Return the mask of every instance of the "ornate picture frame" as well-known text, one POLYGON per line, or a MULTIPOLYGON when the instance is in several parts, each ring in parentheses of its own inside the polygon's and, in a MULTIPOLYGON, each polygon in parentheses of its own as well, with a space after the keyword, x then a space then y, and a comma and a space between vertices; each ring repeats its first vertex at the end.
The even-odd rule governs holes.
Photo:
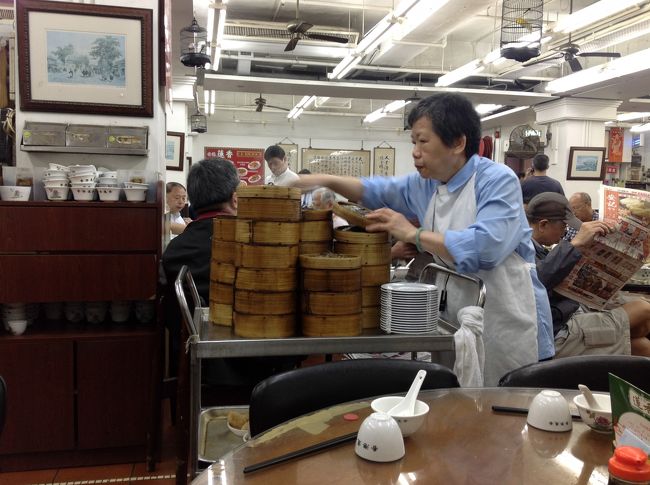
POLYGON ((595 180, 593 181, 603 180, 605 175, 605 165, 604 163, 606 147, 570 147, 570 151, 567 169, 567 180, 595 180))
POLYGON ((153 117, 152 10, 101 5, 34 0, 21 0, 17 5, 17 29, 21 110, 29 111, 46 111, 128 116, 153 117))

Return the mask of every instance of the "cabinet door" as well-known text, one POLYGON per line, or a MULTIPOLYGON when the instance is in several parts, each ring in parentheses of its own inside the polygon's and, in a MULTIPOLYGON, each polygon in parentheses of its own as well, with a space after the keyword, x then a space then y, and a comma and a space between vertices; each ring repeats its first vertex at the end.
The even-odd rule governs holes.
POLYGON ((0 340, 0 372, 7 384, 7 411, 4 429, 0 435, 0 454, 52 451, 74 449, 73 341, 57 341, 49 340, 31 341, 18 338, 7 337, 0 340))
POLYGON ((79 448, 84 449, 144 445, 152 407, 153 379, 153 345, 156 337, 152 336, 142 336, 119 339, 93 340, 77 340, 78 438, 79 448))

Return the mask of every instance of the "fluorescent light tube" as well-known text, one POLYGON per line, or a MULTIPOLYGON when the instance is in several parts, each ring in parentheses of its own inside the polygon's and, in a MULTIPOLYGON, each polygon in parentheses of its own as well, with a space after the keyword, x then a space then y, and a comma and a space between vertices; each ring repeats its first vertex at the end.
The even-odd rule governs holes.
POLYGON ((625 113, 622 113, 618 115, 617 115, 616 119, 619 121, 626 121, 644 118, 650 116, 650 112, 629 112, 625 113))
POLYGON ((387 114, 388 113, 384 111, 384 108, 379 108, 381 109, 376 110, 369 114, 364 118, 363 123, 371 123, 386 116, 387 114))
POLYGON ((549 82, 546 87, 546 91, 554 93, 568 91, 582 87, 616 78, 648 69, 650 69, 650 49, 646 49, 620 58, 614 59, 604 64, 580 71, 549 82))
POLYGON ((396 100, 383 107, 376 110, 369 114, 363 119, 363 123, 371 123, 379 119, 385 117, 389 113, 391 113, 400 109, 411 102, 411 100, 396 100))
POLYGON ((485 67, 481 60, 476 59, 440 77, 435 85, 437 87, 443 87, 448 86, 485 69, 485 67))
POLYGON ((636 125, 630 128, 630 131, 636 133, 650 131, 650 122, 644 124, 636 125))
POLYGON ((495 104, 480 104, 475 107, 475 109, 478 114, 485 114, 494 111, 503 107, 505 105, 495 104))
POLYGON ((553 29, 554 32, 569 33, 608 17, 624 10, 638 3, 640 0, 601 0, 567 16, 557 22, 553 29))
POLYGON ((505 111, 501 112, 481 118, 481 122, 487 121, 496 118, 504 116, 518 112, 529 108, 529 106, 520 106, 522 107, 518 107, 505 111))

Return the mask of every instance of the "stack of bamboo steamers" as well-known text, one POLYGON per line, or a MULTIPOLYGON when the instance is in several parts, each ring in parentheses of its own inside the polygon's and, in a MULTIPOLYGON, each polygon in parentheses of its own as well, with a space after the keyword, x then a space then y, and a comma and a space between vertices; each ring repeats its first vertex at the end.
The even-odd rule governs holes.
POLYGON ((301 191, 295 188, 272 186, 247 186, 238 188, 238 213, 236 217, 215 219, 213 232, 210 295, 210 322, 219 325, 233 326, 235 335, 247 338, 282 338, 302 334, 308 336, 358 336, 364 328, 379 328, 380 285, 390 280, 390 246, 387 233, 369 233, 351 228, 335 231, 333 244, 331 211, 300 210, 301 191))

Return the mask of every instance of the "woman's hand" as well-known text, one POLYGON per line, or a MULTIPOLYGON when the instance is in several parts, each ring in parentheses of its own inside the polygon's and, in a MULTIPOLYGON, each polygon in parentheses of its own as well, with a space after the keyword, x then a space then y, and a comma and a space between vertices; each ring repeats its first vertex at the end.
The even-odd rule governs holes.
POLYGON ((366 217, 371 223, 365 228, 369 232, 377 232, 384 231, 389 232, 392 236, 400 241, 410 242, 414 242, 415 238, 416 227, 408 221, 404 215, 387 208, 382 208, 369 213, 366 217))
POLYGON ((419 254, 415 245, 401 241, 397 241, 391 248, 391 259, 409 260, 413 258, 419 254))

